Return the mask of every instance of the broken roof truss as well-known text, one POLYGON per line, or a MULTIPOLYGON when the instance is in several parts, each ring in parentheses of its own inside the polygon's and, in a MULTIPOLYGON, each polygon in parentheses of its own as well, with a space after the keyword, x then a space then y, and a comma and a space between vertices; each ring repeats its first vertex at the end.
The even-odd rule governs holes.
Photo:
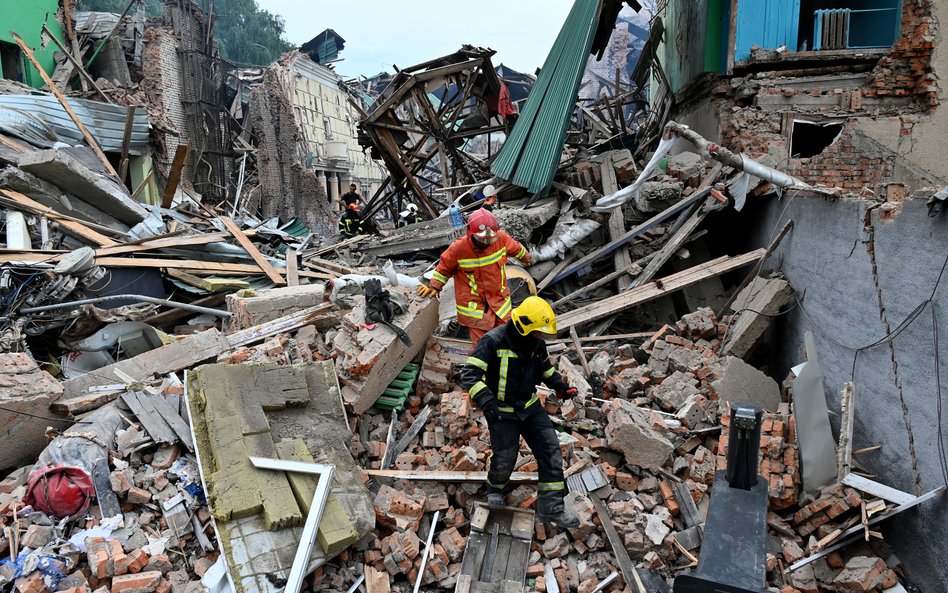
POLYGON ((486 163, 463 149, 465 141, 478 135, 505 130, 504 124, 492 125, 483 108, 485 97, 498 95, 501 86, 490 60, 494 51, 465 45, 456 53, 400 70, 379 97, 375 108, 364 117, 361 124, 367 138, 361 139, 363 146, 370 146, 378 152, 391 173, 389 181, 370 199, 368 213, 377 212, 394 193, 404 189, 429 217, 435 217, 440 209, 429 196, 434 189, 473 183, 491 176, 486 163))

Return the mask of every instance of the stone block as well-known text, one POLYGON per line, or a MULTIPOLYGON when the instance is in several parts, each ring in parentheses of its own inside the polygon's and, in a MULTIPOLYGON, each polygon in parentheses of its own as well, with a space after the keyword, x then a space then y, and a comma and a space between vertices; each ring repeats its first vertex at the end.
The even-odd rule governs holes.
POLYGON ((612 448, 622 452, 627 463, 645 468, 656 469, 664 465, 674 450, 672 443, 652 426, 644 412, 629 402, 622 400, 615 400, 608 406, 607 417, 608 421, 605 432, 608 444, 612 448))
POLYGON ((775 314, 792 298, 793 290, 787 281, 782 279, 767 279, 757 278, 738 294, 732 306, 733 311, 740 313, 728 330, 727 342, 722 349, 722 353, 744 358, 752 351, 771 322, 775 314))
POLYGON ((727 356, 723 364, 720 373, 720 378, 712 382, 712 387, 717 394, 725 409, 728 403, 734 404, 743 403, 755 404, 768 411, 776 411, 780 401, 780 389, 776 381, 742 360, 734 356, 727 356))

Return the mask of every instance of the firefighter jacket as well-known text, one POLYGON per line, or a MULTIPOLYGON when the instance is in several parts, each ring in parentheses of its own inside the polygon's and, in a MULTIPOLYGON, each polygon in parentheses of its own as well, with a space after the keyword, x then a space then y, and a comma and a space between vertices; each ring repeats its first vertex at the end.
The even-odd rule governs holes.
POLYGON ((509 322, 484 335, 478 342, 461 371, 461 384, 480 407, 486 399, 497 398, 501 412, 516 413, 537 404, 539 400, 535 387, 541 382, 558 393, 565 393, 569 387, 553 366, 544 341, 539 339, 531 341, 532 348, 525 350, 513 342, 511 333, 516 331, 509 322))
POLYGON ((443 252, 430 283, 431 288, 441 290, 453 275, 458 320, 461 325, 489 331, 496 325, 490 311, 504 321, 508 320, 512 307, 505 269, 509 257, 515 257, 526 264, 530 263, 528 250, 501 229, 495 241, 484 250, 476 250, 469 236, 459 238, 443 252))
POLYGON ((347 237, 353 237, 360 234, 363 234, 365 230, 365 223, 360 214, 352 211, 347 211, 341 218, 339 221, 339 232, 347 237))

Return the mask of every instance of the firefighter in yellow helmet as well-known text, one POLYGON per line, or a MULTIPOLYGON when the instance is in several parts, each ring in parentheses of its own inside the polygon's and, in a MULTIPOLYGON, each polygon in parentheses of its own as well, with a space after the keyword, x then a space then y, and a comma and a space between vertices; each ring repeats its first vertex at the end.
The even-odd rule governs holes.
POLYGON ((566 492, 563 469, 563 459, 554 427, 536 392, 536 385, 543 382, 561 397, 574 397, 578 391, 568 386, 553 366, 542 335, 556 335, 556 319, 551 306, 540 297, 530 296, 512 311, 510 321, 488 332, 477 343, 461 372, 461 383, 484 413, 488 423, 492 453, 487 480, 488 490, 487 503, 492 508, 503 506, 505 496, 510 490, 509 479, 516 463, 521 435, 526 441, 537 461, 539 477, 537 509, 540 520, 567 528, 578 527, 579 521, 565 508, 564 499, 566 492))

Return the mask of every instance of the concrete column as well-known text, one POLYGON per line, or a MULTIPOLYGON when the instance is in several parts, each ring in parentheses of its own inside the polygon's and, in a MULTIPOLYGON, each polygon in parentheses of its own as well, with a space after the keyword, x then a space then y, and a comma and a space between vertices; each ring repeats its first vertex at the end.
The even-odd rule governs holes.
POLYGON ((336 173, 331 173, 328 180, 329 186, 329 195, 331 203, 335 209, 339 210, 340 199, 339 184, 339 179, 336 173))
POLYGON ((325 172, 322 170, 317 170, 316 172, 318 184, 326 191, 327 199, 328 202, 331 202, 329 191, 327 184, 327 180, 325 172))

